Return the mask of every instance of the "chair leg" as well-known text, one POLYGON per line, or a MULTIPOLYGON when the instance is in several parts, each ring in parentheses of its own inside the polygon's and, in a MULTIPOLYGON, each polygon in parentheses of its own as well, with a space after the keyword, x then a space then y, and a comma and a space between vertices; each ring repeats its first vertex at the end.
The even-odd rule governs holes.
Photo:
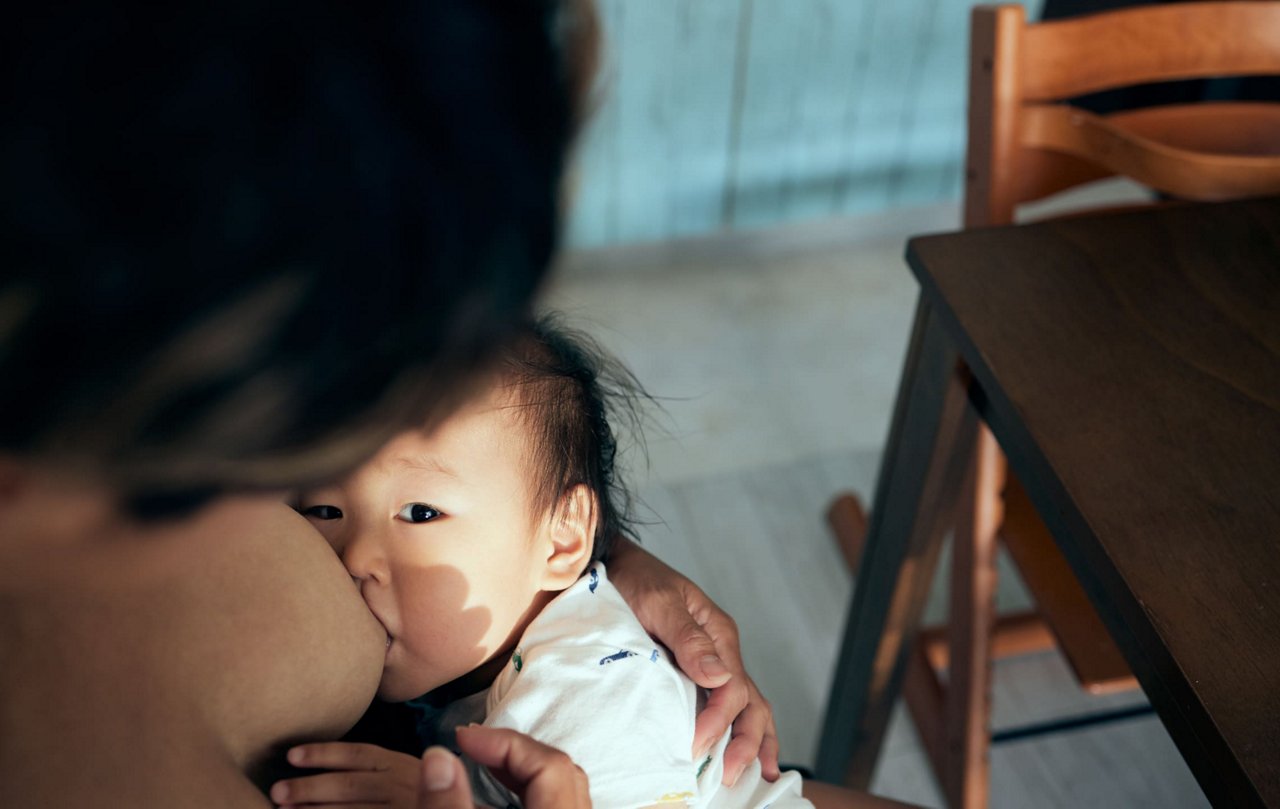
POLYGON ((944 721, 946 701, 946 686, 941 682, 938 671, 929 658, 925 644, 919 637, 910 659, 903 683, 902 695, 916 728, 917 734, 938 783, 942 784, 948 765, 944 737, 944 721))
POLYGON ((851 492, 842 492, 837 495, 827 510, 826 517, 837 545, 844 559, 847 568, 850 573, 856 575, 867 533, 868 522, 864 507, 858 497, 851 492))
POLYGON ((985 426, 981 428, 954 535, 949 619, 950 653, 944 717, 944 757, 948 765, 941 786, 951 809, 981 809, 988 805, 989 772, 991 663, 992 639, 995 626, 996 538, 1001 516, 1001 500, 1004 472, 1003 457, 994 438, 985 426))
POLYGON ((957 356, 926 298, 918 306, 909 351, 871 512, 870 526, 847 613, 844 632, 823 722, 814 771, 819 779, 865 789, 871 780, 894 702, 901 685, 946 528, 951 525, 976 436, 977 415, 969 401, 969 374, 958 366, 957 356))

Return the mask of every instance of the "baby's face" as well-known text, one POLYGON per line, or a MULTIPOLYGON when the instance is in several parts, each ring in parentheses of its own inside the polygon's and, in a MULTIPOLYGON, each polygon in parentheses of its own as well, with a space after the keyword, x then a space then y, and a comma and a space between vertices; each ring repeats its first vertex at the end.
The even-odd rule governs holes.
POLYGON ((533 517, 525 454, 527 434, 505 392, 500 389, 464 408, 429 435, 416 430, 398 436, 373 459, 337 485, 302 493, 300 508, 336 549, 368 604, 390 636, 379 695, 387 700, 409 700, 465 675, 499 654, 506 655, 533 614, 548 553, 538 540, 537 521, 533 517))

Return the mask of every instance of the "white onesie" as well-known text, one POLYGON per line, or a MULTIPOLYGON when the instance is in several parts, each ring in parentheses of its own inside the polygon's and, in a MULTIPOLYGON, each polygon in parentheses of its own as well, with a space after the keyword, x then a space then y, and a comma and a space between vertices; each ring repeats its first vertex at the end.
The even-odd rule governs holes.
MULTIPOLYGON (((785 773, 774 784, 763 780, 758 759, 748 766, 734 787, 722 787, 723 754, 731 735, 727 731, 702 760, 694 761, 691 753, 699 688, 673 665, 664 649, 651 639, 608 579, 604 565, 596 562, 580 580, 557 596, 529 625, 512 657, 485 697, 484 725, 515 729, 567 753, 588 775, 592 805, 598 809, 625 809, 662 804, 716 809, 734 807, 785 809, 812 806, 801 796, 801 779, 795 772, 785 773)), ((477 797, 499 807, 519 804, 486 771, 475 772, 477 797)))

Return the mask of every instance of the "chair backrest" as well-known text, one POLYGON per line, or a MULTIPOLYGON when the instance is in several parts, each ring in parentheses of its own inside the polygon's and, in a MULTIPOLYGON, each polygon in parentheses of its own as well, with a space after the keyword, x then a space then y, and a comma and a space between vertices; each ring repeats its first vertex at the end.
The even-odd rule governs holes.
POLYGON ((1124 9, 1051 22, 1027 24, 1022 5, 979 6, 972 11, 968 147, 966 171, 965 226, 1012 223, 1017 206, 1096 179, 1119 174, 1176 198, 1216 200, 1280 193, 1280 103, 1208 102, 1147 108, 1102 116, 1068 105, 1063 100, 1101 90, 1176 79, 1280 74, 1280 2, 1235 1, 1197 2, 1124 9))

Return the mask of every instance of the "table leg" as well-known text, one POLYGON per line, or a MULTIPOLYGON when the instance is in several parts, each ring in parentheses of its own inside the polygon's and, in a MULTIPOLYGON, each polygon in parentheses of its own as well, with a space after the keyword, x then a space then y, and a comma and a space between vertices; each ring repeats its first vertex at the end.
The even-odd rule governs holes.
POLYGON ((978 427, 977 415, 968 403, 968 377, 928 302, 920 301, 885 454, 881 467, 865 549, 862 556, 828 704, 815 770, 819 780, 866 789, 872 776, 891 709, 899 691, 943 539, 962 488, 978 427))

